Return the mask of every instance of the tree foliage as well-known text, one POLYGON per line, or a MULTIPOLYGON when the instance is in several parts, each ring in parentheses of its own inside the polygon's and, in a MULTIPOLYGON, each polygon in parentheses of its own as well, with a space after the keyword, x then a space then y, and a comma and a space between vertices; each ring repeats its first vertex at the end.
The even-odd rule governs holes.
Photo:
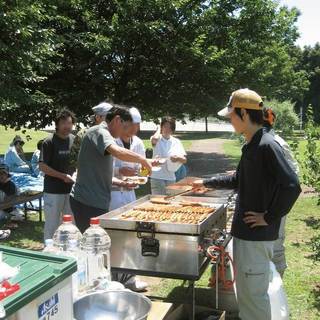
POLYGON ((58 54, 59 42, 55 34, 55 29, 47 27, 50 19, 51 7, 38 1, 27 1, 0 1, 0 104, 0 124, 15 126, 28 123, 42 122, 44 116, 49 118, 48 110, 47 106, 55 99, 40 89, 39 84, 59 69, 54 60, 58 54))
MULTIPOLYGON (((155 118, 168 113, 180 118, 187 115, 193 118, 214 115, 217 109, 225 102, 231 91, 243 87, 249 87, 268 97, 283 100, 300 98, 308 84, 305 71, 295 68, 298 58, 291 54, 298 34, 295 25, 298 14, 297 10, 281 7, 272 0, 214 0, 210 1, 180 0, 54 0, 31 1, 13 2, 6 6, 1 2, 2 12, 11 12, 20 17, 20 24, 5 25, 6 32, 0 36, 2 49, 7 58, 20 61, 22 67, 16 72, 14 63, 9 64, 7 72, 3 73, 0 86, 1 115, 0 124, 43 126, 51 122, 54 108, 70 107, 82 121, 90 112, 90 107, 107 98, 115 102, 139 106, 146 118, 155 118), (27 38, 21 39, 20 50, 15 50, 14 45, 8 49, 3 43, 15 43, 17 29, 29 31, 27 38), (11 81, 9 74, 16 75, 11 81), (17 119, 17 109, 20 115, 17 119)), ((6 58, 0 62, 1 70, 8 63, 6 58)))
POLYGON ((294 110, 294 103, 288 100, 281 102, 277 100, 271 100, 264 103, 266 107, 271 107, 274 111, 276 115, 275 129, 276 131, 280 131, 285 135, 293 134, 292 133, 295 128, 296 129, 299 124, 299 120, 297 115, 294 110))
POLYGON ((295 54, 299 62, 297 68, 306 73, 308 77, 309 82, 308 89, 297 101, 297 112, 302 106, 303 110, 304 118, 306 121, 307 119, 308 106, 311 105, 313 110, 314 119, 316 123, 320 124, 320 42, 313 47, 308 46, 303 49, 297 49, 295 54))

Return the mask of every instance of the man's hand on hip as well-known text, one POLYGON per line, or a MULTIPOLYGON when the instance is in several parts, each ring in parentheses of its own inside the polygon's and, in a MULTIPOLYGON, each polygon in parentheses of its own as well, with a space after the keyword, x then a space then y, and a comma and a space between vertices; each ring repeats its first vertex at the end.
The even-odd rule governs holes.
POLYGON ((246 224, 250 225, 250 229, 251 228, 262 226, 266 226, 269 224, 265 221, 264 217, 265 213, 261 213, 249 211, 247 212, 245 212, 245 217, 243 220, 246 224))

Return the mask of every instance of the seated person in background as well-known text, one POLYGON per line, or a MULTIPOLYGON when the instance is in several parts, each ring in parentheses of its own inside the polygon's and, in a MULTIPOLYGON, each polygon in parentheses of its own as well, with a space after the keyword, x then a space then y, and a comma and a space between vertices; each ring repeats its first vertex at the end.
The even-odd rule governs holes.
MULTIPOLYGON (((8 199, 9 197, 17 195, 18 191, 17 188, 13 182, 11 181, 9 171, 6 165, 0 165, 0 202, 2 202, 8 199)), ((13 207, 2 210, 0 210, 0 217, 1 225, 8 223, 9 217, 14 210, 14 208, 13 207)), ((10 229, 9 232, 4 232, 9 230, 1 230, 0 233, 0 240, 2 240, 6 238, 10 235, 10 229)))
POLYGON ((37 177, 39 176, 41 172, 40 173, 39 165, 40 153, 42 148, 43 140, 39 140, 37 144, 37 149, 33 154, 31 160, 31 164, 33 175, 37 177))
POLYGON ((160 127, 151 138, 151 143, 154 149, 153 154, 153 158, 166 158, 167 160, 165 164, 161 168, 161 170, 153 172, 151 176, 151 186, 152 194, 157 195, 165 195, 166 190, 166 186, 175 182, 176 180, 175 172, 179 170, 182 164, 186 164, 186 153, 182 144, 180 140, 172 136, 175 132, 176 124, 175 119, 171 117, 164 117, 161 121, 160 127))
POLYGON ((9 171, 11 172, 22 173, 31 173, 31 171, 30 167, 26 161, 23 149, 24 142, 21 137, 17 135, 18 136, 15 136, 6 153, 4 157, 4 163, 9 167, 9 171))

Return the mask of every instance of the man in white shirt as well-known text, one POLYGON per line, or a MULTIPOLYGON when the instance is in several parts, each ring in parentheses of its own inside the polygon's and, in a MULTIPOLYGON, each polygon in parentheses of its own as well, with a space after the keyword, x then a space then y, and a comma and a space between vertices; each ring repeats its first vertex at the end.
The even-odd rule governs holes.
MULTIPOLYGON (((285 158, 292 169, 298 177, 299 171, 299 166, 292 153, 290 147, 286 141, 275 132, 274 128, 274 124, 276 120, 276 115, 272 109, 273 108, 264 108, 264 127, 267 128, 268 132, 273 135, 276 142, 281 146, 284 153, 285 158)), ((273 249, 273 257, 272 261, 274 265, 282 278, 287 267, 285 251, 285 232, 286 216, 281 218, 281 222, 279 232, 279 238, 275 241, 273 249)))
MULTIPOLYGON (((129 129, 118 138, 115 141, 118 146, 125 148, 142 156, 145 157, 145 148, 142 140, 138 137, 136 135, 140 129, 141 117, 140 112, 135 108, 133 107, 129 109, 133 121, 129 129)), ((111 195, 111 199, 109 211, 119 208, 136 200, 135 190, 126 188, 119 186, 113 185, 111 195)), ((121 179, 124 177, 137 176, 141 166, 135 163, 126 162, 114 157, 114 177, 121 179)), ((127 288, 138 292, 146 290, 148 284, 140 280, 133 275, 127 274, 114 273, 113 278, 118 281, 124 283, 127 288)))
POLYGON ((167 186, 175 182, 176 180, 175 172, 181 167, 181 165, 186 163, 186 153, 182 144, 180 140, 172 136, 174 134, 176 125, 175 123, 175 119, 170 117, 164 117, 161 121, 160 128, 156 132, 150 139, 153 147, 154 148, 153 155, 154 158, 163 158, 167 161, 162 165, 160 170, 152 172, 151 181, 151 186, 152 194, 159 195, 165 195, 166 190, 166 186, 167 186))
MULTIPOLYGON (((141 116, 139 112, 136 108, 133 107, 129 110, 133 120, 132 124, 128 131, 119 138, 115 140, 118 146, 125 148, 145 157, 145 148, 143 142, 140 138, 136 136, 140 128, 141 116)), ((110 211, 118 208, 123 206, 136 200, 135 190, 130 189, 126 189, 117 186, 113 186, 113 191, 111 192, 111 196, 110 211)), ((137 176, 141 167, 139 164, 135 163, 125 162, 115 158, 114 161, 114 176, 121 179, 124 177, 137 176)))

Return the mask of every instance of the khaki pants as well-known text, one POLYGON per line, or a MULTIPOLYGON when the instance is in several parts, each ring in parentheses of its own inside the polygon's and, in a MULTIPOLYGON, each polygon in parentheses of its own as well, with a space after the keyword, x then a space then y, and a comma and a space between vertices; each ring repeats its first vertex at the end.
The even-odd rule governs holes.
POLYGON ((157 179, 151 178, 151 191, 152 195, 166 195, 166 187, 171 184, 175 183, 175 181, 171 181, 167 180, 157 179))
POLYGON ((270 262, 272 258, 274 241, 248 241, 235 238, 233 240, 233 250, 236 273, 236 284, 237 298, 239 309, 239 316, 241 320, 271 320, 271 307, 268 292, 270 272, 270 262))
POLYGON ((279 238, 275 241, 274 246, 274 250, 272 262, 274 263, 277 270, 282 277, 287 266, 285 254, 285 247, 284 243, 285 239, 285 230, 286 216, 284 216, 283 218, 282 216, 279 232, 279 238))
POLYGON ((62 222, 62 216, 65 214, 72 214, 70 206, 69 198, 69 194, 58 194, 44 193, 43 200, 44 198, 44 211, 45 217, 44 236, 44 240, 48 239, 52 239, 54 233, 59 226, 62 222))

